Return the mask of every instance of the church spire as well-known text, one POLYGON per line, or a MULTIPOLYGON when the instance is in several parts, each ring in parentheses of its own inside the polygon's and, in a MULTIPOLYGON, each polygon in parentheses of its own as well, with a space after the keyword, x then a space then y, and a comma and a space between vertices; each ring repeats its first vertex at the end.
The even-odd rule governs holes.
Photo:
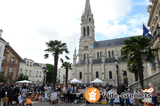
POLYGON ((90 1, 88 0, 86 0, 85 8, 84 13, 85 14, 87 15, 92 14, 91 10, 90 1))

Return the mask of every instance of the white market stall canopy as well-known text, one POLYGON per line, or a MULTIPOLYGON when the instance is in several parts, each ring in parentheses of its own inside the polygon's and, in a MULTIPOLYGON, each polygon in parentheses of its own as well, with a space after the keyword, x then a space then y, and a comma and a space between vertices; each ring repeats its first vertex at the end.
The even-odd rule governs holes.
POLYGON ((104 82, 97 78, 95 80, 90 82, 91 83, 104 83, 104 82))
POLYGON ((75 78, 69 82, 72 83, 82 83, 82 81, 80 81, 75 78))
POLYGON ((17 83, 32 83, 32 81, 24 80, 20 81, 15 82, 17 83))

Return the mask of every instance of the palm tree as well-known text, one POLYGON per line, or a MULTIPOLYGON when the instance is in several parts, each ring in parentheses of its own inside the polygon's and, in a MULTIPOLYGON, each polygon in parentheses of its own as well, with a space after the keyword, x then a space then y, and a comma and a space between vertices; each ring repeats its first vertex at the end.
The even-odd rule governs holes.
POLYGON ((127 63, 127 70, 132 73, 134 73, 135 79, 135 81, 138 81, 138 72, 136 66, 136 62, 134 60, 133 62, 129 61, 127 63))
POLYGON ((128 62, 129 60, 132 64, 135 60, 136 67, 139 77, 140 84, 142 89, 144 89, 143 78, 144 78, 143 75, 143 69, 144 69, 143 65, 142 58, 145 58, 147 62, 150 61, 150 62, 154 60, 154 56, 155 57, 153 52, 158 50, 154 49, 151 49, 150 45, 152 44, 152 39, 147 38, 147 37, 140 36, 136 36, 134 37, 130 37, 130 39, 128 40, 124 40, 124 43, 126 46, 122 48, 122 56, 123 58, 121 59, 126 60, 129 58, 128 62))
POLYGON ((72 69, 72 63, 68 62, 64 62, 63 59, 61 59, 62 65, 61 67, 66 69, 66 82, 65 82, 67 85, 68 77, 68 70, 71 69, 72 69))
MULTIPOLYGON (((53 41, 52 40, 48 42, 46 42, 46 44, 48 48, 45 50, 44 51, 48 53, 44 55, 45 59, 49 57, 49 56, 48 52, 49 53, 53 54, 51 55, 54 56, 54 63, 53 76, 54 74, 53 81, 53 89, 55 89, 56 80, 57 76, 57 69, 58 63, 59 55, 65 53, 63 52, 68 53, 69 53, 66 43, 62 43, 62 42, 57 40, 53 41)), ((65 57, 68 59, 68 58, 66 55, 65 57)))

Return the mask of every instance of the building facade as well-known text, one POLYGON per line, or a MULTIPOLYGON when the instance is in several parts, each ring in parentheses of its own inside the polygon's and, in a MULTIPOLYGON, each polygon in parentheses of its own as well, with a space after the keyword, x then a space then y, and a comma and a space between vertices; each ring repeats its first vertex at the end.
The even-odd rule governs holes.
MULTIPOLYGON (((2 37, 2 33, 3 33, 2 29, 0 29, 0 64, 2 64, 3 56, 6 43, 6 42, 2 37)), ((0 68, 2 68, 1 65, 0 68)), ((1 71, 1 70, 0 69, 0 71, 1 71)))
MULTIPOLYGON (((65 84, 66 78, 66 69, 62 68, 59 68, 57 72, 57 77, 58 83, 63 84, 65 84)), ((72 81, 72 70, 68 70, 68 83, 71 79, 72 81)))
POLYGON ((30 59, 25 58, 21 61, 20 62, 19 74, 23 73, 24 76, 28 76, 28 79, 34 83, 39 84, 39 83, 43 83, 44 81, 44 74, 42 70, 42 69, 45 65, 44 64, 36 63, 32 60, 30 59))
MULTIPOLYGON (((81 35, 79 41, 79 45, 78 54, 75 48, 73 59, 73 67, 72 78, 76 78, 84 83, 88 83, 96 78, 98 78, 104 81, 114 85, 117 84, 117 70, 115 64, 115 60, 116 58, 119 62, 118 75, 120 84, 122 81, 123 83, 123 77, 126 76, 128 77, 128 82, 129 84, 135 81, 135 78, 133 74, 127 71, 127 65, 126 61, 122 61, 121 58, 121 53, 122 47, 124 47, 125 46, 123 40, 129 39, 129 37, 116 39, 100 41, 96 41, 95 38, 95 32, 94 19, 93 15, 91 11, 90 1, 88 0, 86 0, 85 9, 83 15, 82 13, 81 22, 81 35)), ((144 61, 144 65, 143 63, 144 69, 144 77, 146 77, 150 75, 152 71, 150 70, 154 70, 154 67, 150 67, 153 65, 144 61)))
POLYGON ((21 58, 16 52, 9 44, 10 43, 6 43, 4 52, 2 62, 1 68, 1 72, 4 74, 7 79, 7 83, 6 81, 7 84, 11 84, 15 82, 17 78, 19 69, 19 65, 21 60, 21 58))

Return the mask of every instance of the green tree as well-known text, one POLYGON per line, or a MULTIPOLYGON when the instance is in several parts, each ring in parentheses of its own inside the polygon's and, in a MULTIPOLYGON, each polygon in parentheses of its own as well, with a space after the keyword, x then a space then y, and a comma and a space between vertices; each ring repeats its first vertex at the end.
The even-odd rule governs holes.
POLYGON ((63 59, 61 59, 62 65, 61 67, 66 69, 66 82, 65 82, 67 85, 68 77, 68 70, 71 69, 72 69, 72 63, 68 62, 64 62, 63 59))
MULTIPOLYGON (((69 53, 66 43, 62 43, 62 42, 57 40, 53 41, 52 40, 48 42, 46 42, 47 47, 48 48, 44 51, 47 52, 44 56, 45 58, 45 59, 49 57, 49 54, 47 53, 51 53, 52 55, 53 57, 54 55, 54 63, 53 76, 54 74, 53 81, 53 87, 55 91, 55 87, 57 75, 57 69, 58 63, 59 55, 65 53, 69 53)), ((66 55, 65 57, 68 59, 68 58, 66 55)))
POLYGON ((144 78, 143 73, 143 69, 144 69, 143 65, 142 58, 144 58, 147 60, 145 61, 150 61, 150 62, 154 60, 154 54, 153 52, 158 50, 154 49, 151 49, 150 45, 152 44, 152 39, 150 39, 147 37, 140 36, 136 36, 134 37, 130 37, 130 39, 128 40, 124 40, 125 47, 122 48, 122 56, 123 58, 121 59, 125 60, 130 59, 128 60, 130 63, 134 63, 135 61, 137 71, 138 71, 139 78, 140 84, 142 89, 144 89, 143 78, 144 78))
POLYGON ((4 74, 0 73, 0 82, 1 82, 5 83, 6 81, 6 76, 5 78, 4 74))
POLYGON ((134 73, 135 79, 135 81, 138 81, 138 72, 136 66, 136 62, 134 60, 133 62, 129 61, 127 63, 127 70, 132 73, 134 73))
POLYGON ((23 73, 22 73, 18 75, 17 81, 28 80, 28 76, 24 76, 23 73))
POLYGON ((47 74, 46 81, 49 83, 53 83, 53 75, 54 77, 53 72, 54 66, 51 64, 46 64, 46 66, 48 69, 49 70, 47 74))

